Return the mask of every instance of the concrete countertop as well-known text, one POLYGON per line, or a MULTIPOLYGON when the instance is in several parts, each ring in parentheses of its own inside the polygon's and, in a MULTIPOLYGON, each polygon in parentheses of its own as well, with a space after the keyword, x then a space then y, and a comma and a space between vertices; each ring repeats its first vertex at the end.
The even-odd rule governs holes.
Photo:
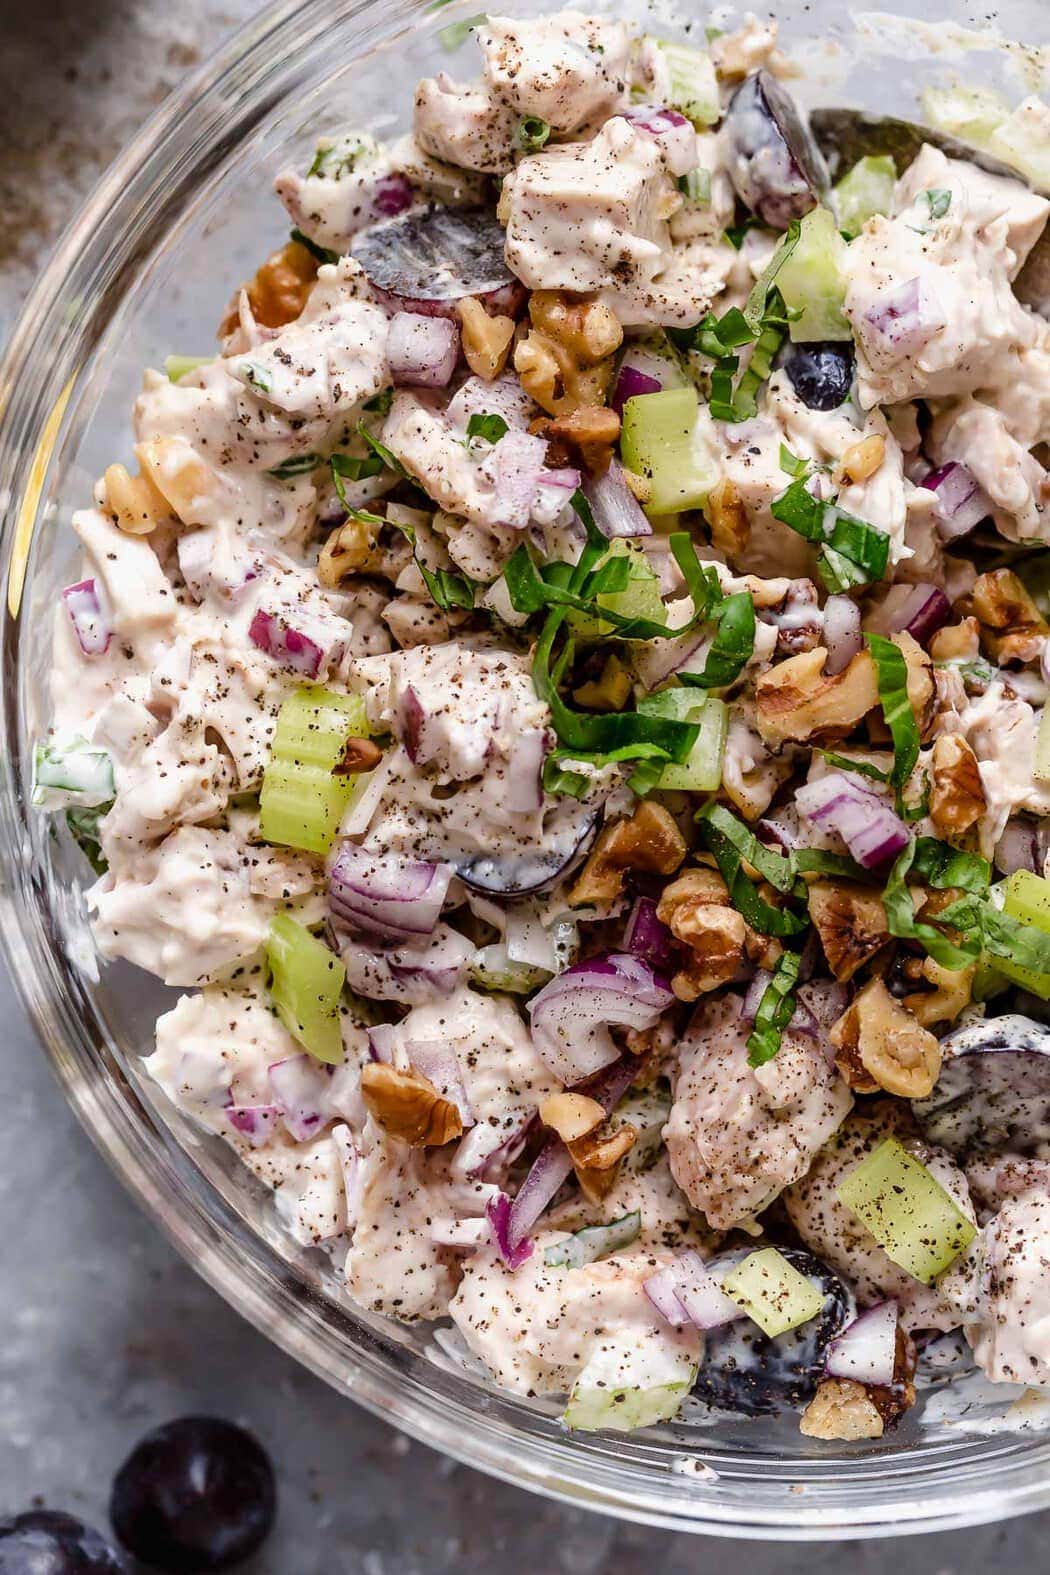
MULTIPOLYGON (((172 1250, 125 1196, 67 1110, 5 976, 0 979, 6 1094, 0 1106, 0 1142, 6 1178, 0 1192, 0 1276, 5 1324, 0 1359, 0 1516, 43 1502, 103 1524, 111 1473, 140 1434, 162 1421, 196 1410, 224 1414, 251 1425, 271 1452, 280 1476, 279 1528, 250 1575, 566 1575, 715 1574, 728 1560, 760 1575, 840 1575, 842 1547, 723 1543, 637 1528, 534 1498, 447 1461, 369 1416, 294 1365, 231 1312, 172 1250)), ((259 9, 249 0, 0 0, 0 340, 46 251, 101 169, 158 103, 225 35, 259 9)), ((1050 1514, 1023 1521, 925 1538, 853 1545, 844 1554, 857 1574, 1042 1569, 1050 1514)))

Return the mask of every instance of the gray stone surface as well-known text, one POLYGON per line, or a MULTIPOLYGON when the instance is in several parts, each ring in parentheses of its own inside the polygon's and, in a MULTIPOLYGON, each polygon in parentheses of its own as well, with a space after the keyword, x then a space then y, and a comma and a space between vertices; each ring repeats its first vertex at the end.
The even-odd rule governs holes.
MULTIPOLYGON (((233 1314, 172 1251, 124 1195, 71 1117, 3 977, 0 981, 0 1020, 5 1024, 4 1097, 0 1103, 0 1280, 4 1329, 0 1342, 0 1516, 38 1501, 103 1522, 110 1474, 142 1431, 175 1415, 202 1410, 226 1414, 252 1425, 273 1455, 280 1477, 281 1511, 277 1534, 254 1566, 254 1575, 513 1575, 570 1575, 713 1572, 730 1562, 761 1575, 836 1575, 845 1559, 856 1572, 949 1572, 1043 1568, 1050 1517, 900 1543, 816 1547, 736 1544, 661 1534, 541 1501, 446 1461, 370 1417, 302 1371, 233 1314)), ((100 169, 167 91, 234 26, 255 12, 254 0, 0 0, 0 337, 47 248, 100 169)))

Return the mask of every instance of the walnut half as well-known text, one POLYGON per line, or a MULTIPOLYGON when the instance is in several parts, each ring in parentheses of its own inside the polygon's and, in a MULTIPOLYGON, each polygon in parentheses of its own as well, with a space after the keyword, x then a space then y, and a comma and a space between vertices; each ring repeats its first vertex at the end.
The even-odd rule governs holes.
POLYGON ((398 1069, 386 1063, 377 1062, 366 1065, 361 1071, 361 1092, 367 1109, 377 1122, 392 1136, 414 1147, 441 1146, 462 1135, 462 1120, 457 1106, 442 1096, 431 1081, 415 1071, 398 1069))
POLYGON ((568 895, 570 906, 598 905, 615 901, 622 893, 627 871, 632 870, 648 873, 669 875, 678 868, 685 856, 686 846, 680 830, 667 809, 646 799, 638 807, 632 817, 604 828, 579 877, 568 895))
POLYGON ((881 1437, 886 1429, 883 1418, 864 1385, 850 1379, 824 1379, 801 1417, 800 1431, 804 1436, 829 1441, 853 1441, 881 1437))
POLYGON ((817 931, 832 974, 841 982, 848 982, 862 965, 876 955, 891 939, 882 899, 871 889, 849 881, 814 881, 809 887, 808 898, 810 917, 817 931))
POLYGON ((938 830, 946 836, 960 836, 986 813, 987 803, 977 758, 969 744, 959 734, 943 734, 935 740, 931 758, 932 780, 930 803, 930 814, 938 830))
POLYGON ((791 741, 831 740, 846 736, 879 702, 876 668, 869 652, 858 652, 841 672, 831 676, 824 671, 828 651, 822 645, 774 665, 760 676, 756 688, 756 723, 764 743, 775 748, 791 741))
POLYGON ((747 927, 742 916, 731 906, 727 887, 717 871, 701 867, 686 871, 663 891, 657 909, 657 916, 688 949, 689 958, 671 980, 672 990, 679 1000, 692 1001, 730 981, 739 968, 747 935, 747 927))
POLYGON ((830 1030, 829 1039, 838 1052, 835 1060, 847 1082, 860 1093, 874 1093, 881 1089, 900 1098, 925 1098, 935 1086, 943 1059, 939 1042, 931 1032, 922 1026, 907 1008, 890 994, 881 978, 875 978, 866 985, 830 1030))

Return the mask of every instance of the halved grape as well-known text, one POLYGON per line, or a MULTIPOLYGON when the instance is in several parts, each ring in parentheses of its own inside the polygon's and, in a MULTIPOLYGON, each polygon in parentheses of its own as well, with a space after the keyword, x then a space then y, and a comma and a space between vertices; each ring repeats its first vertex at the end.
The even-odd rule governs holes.
POLYGON ((364 230, 354 239, 351 250, 380 300, 401 309, 428 315, 455 317, 457 302, 468 296, 480 298, 489 309, 514 316, 524 300, 524 290, 504 262, 504 230, 487 210, 429 207, 404 214, 364 230))
POLYGON ((600 824, 601 812, 566 799, 553 813, 546 829, 552 831, 552 845, 510 854, 473 854, 457 861, 453 858, 460 879, 466 886, 482 894, 500 897, 518 897, 542 890, 567 873, 587 852, 600 824))
POLYGON ((818 147, 792 98, 770 72, 763 69, 748 77, 736 91, 728 107, 723 126, 728 172, 739 197, 763 222, 776 229, 786 230, 791 220, 800 218, 818 204, 829 185, 828 171, 818 147))
POLYGON ((793 351, 785 366, 788 378, 796 394, 809 408, 821 411, 829 411, 842 405, 849 396, 854 370, 854 354, 852 344, 837 342, 815 342, 801 345, 793 351))
POLYGON ((130 1564, 122 1553, 117 1550, 94 1529, 68 1514, 50 1510, 33 1510, 0 1522, 0 1575, 130 1575, 130 1564))
MULTIPOLYGON (((772 1415, 784 1408, 803 1405, 812 1397, 823 1374, 828 1347, 855 1314, 853 1297, 846 1283, 815 1256, 799 1248, 781 1247, 777 1251, 823 1295, 822 1309, 815 1317, 784 1334, 770 1338, 748 1317, 706 1333, 704 1354, 695 1385, 695 1394, 710 1405, 751 1415, 772 1415)), ((707 1265, 713 1270, 733 1269, 755 1251, 747 1247, 718 1256, 707 1265)))
POLYGON ((1050 1156, 1050 1029, 1024 1015, 1013 1013, 977 1022, 948 1036, 943 1042, 945 1057, 935 1089, 927 1098, 912 1104, 925 1138, 955 1154, 968 1156, 1000 1154, 1050 1156))

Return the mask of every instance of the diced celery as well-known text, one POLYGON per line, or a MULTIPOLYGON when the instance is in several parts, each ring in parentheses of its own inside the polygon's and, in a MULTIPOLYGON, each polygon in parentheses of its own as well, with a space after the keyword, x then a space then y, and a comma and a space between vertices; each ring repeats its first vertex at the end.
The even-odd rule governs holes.
POLYGON ((578 1268, 616 1253, 634 1242, 640 1233, 641 1211, 635 1210, 607 1223, 586 1226, 548 1247, 543 1255, 546 1267, 578 1268))
POLYGON ((947 88, 929 87, 921 94, 924 119, 932 128, 969 142, 979 147, 986 147, 991 134, 1010 115, 1009 106, 1003 98, 992 90, 983 88, 947 88))
MULTIPOLYGON (((1050 932, 1050 882, 1028 870, 1018 870, 1002 882, 1003 908, 1007 915, 1044 932, 1050 932)), ((1040 974, 1000 956, 995 957, 994 968, 1007 979, 1045 1000, 1050 1000, 1050 974, 1040 974)))
POLYGON ((477 950, 469 970, 471 979, 484 988, 522 995, 528 994, 551 978, 550 971, 537 968, 509 959, 505 944, 492 944, 477 950))
POLYGON ((1050 108, 1036 96, 1029 97, 1012 109, 1000 95, 988 89, 952 88, 928 88, 922 98, 925 117, 932 126, 986 151, 1013 167, 1035 187, 1050 190, 1050 108))
POLYGON ((302 686, 285 701, 277 718, 272 757, 264 772, 260 801, 260 833, 266 841, 322 854, 330 849, 341 819, 354 796, 360 779, 354 774, 334 774, 350 738, 368 736, 364 704, 360 697, 338 694, 319 686, 302 686))
POLYGON ((841 229, 852 235, 859 234, 867 220, 875 214, 885 214, 889 212, 896 180, 896 172, 893 160, 887 155, 873 156, 869 155, 859 160, 834 188, 835 204, 841 229))
POLYGON ((112 759, 108 752, 90 744, 85 738, 79 736, 71 739, 36 744, 34 750, 31 801, 35 807, 53 810, 76 808, 92 808, 113 802, 115 785, 112 759))
POLYGON ((267 959, 271 974, 270 994, 280 1019, 291 1035, 317 1060, 330 1064, 340 1064, 344 1058, 338 1007, 345 979, 345 965, 329 948, 289 915, 277 914, 272 921, 267 944, 267 959))
POLYGON ((661 596, 658 576, 654 572, 640 543, 623 539, 613 540, 603 562, 615 557, 626 557, 629 561, 629 581, 624 591, 599 593, 596 599, 597 605, 625 617, 649 619, 661 623, 666 622, 666 610, 661 596))
POLYGON ((756 1322, 766 1335, 772 1338, 790 1331, 816 1316, 823 1307, 824 1295, 775 1248, 765 1248, 752 1253, 723 1279, 721 1289, 756 1322))
POLYGON ((1025 100, 1013 110, 1009 117, 994 129, 989 137, 987 145, 989 152, 1015 168, 1034 186, 1041 191, 1050 191, 1050 108, 1038 98, 1033 97, 1025 100))
POLYGON ((569 1429, 579 1431, 630 1431, 674 1418, 696 1379, 697 1364, 682 1349, 655 1335, 640 1345, 637 1333, 633 1343, 608 1340, 599 1346, 575 1382, 562 1420, 569 1429))
POLYGON ((210 356, 186 356, 172 354, 165 359, 165 371, 171 383, 178 383, 180 379, 199 367, 210 363, 215 358, 210 356))
POLYGON ((717 79, 713 62, 707 52, 662 39, 659 44, 668 72, 669 84, 667 99, 669 106, 678 110, 698 125, 712 126, 720 119, 721 111, 717 79))
POLYGON ((977 1229, 931 1172, 895 1139, 889 1138, 847 1175, 837 1188, 838 1199, 864 1224, 894 1262, 919 1281, 930 1284, 971 1244, 977 1229))
POLYGON ((702 506, 717 480, 717 468, 698 429, 699 403, 696 389, 691 386, 632 397, 625 402, 622 419, 621 450, 624 465, 630 470, 649 479, 652 486, 647 511, 656 517, 702 506))
POLYGON ((830 210, 819 206, 802 217, 798 243, 777 272, 776 283, 788 308, 801 310, 801 316, 789 324, 791 341, 802 342, 852 339, 852 331, 844 314, 845 282, 844 260, 848 250, 830 210))
POLYGON ((702 792, 715 792, 721 786, 723 761, 728 725, 728 708, 724 701, 685 687, 665 689, 641 700, 636 708, 642 713, 699 724, 699 735, 687 760, 681 764, 665 765, 657 783, 658 790, 702 792))

